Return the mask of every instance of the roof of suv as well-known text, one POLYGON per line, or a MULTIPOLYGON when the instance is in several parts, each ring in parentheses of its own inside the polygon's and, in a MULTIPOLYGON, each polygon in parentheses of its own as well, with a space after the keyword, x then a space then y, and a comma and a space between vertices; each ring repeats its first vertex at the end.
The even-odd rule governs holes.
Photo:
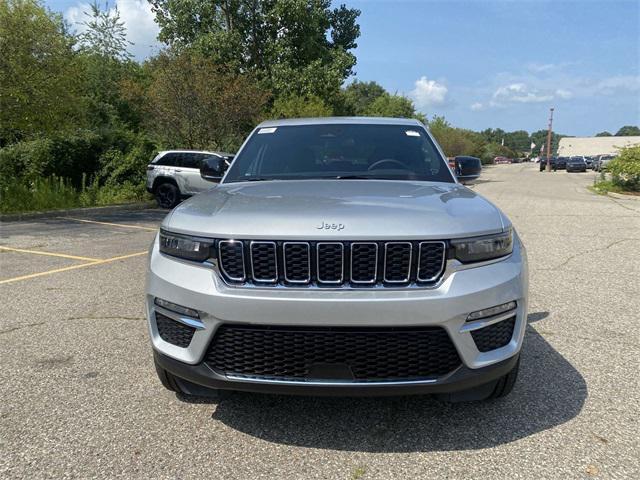
POLYGON ((196 150, 182 149, 174 149, 172 150, 159 151, 158 155, 164 155, 168 153, 184 153, 207 154, 211 154, 219 156, 232 156, 235 154, 230 153, 215 151, 196 150))
POLYGON ((418 126, 423 126, 422 123, 415 119, 401 118, 377 117, 319 117, 315 118, 305 118, 283 119, 268 120, 259 124, 258 128, 284 126, 317 125, 320 124, 372 124, 418 126))

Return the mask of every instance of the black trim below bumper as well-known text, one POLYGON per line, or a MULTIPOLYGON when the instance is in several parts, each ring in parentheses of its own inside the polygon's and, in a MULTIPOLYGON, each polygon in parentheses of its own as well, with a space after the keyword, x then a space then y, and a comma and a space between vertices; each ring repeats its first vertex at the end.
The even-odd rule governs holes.
POLYGON ((192 365, 176 360, 154 350, 154 358, 157 364, 179 379, 189 383, 179 382, 186 392, 198 395, 205 394, 207 388, 263 393, 283 394, 287 395, 372 396, 451 393, 468 389, 492 382, 505 375, 515 367, 518 360, 519 354, 496 364, 478 369, 471 369, 463 365, 451 373, 432 383, 408 384, 368 385, 364 383, 349 385, 323 385, 311 384, 307 385, 302 382, 294 385, 274 382, 263 383, 230 379, 213 371, 204 363, 192 365))

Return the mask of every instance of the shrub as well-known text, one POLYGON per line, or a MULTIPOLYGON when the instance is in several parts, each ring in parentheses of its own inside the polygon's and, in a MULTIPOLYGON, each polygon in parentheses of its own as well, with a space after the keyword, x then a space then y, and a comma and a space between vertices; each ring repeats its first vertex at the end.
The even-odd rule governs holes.
POLYGON ((97 171, 99 157, 103 150, 103 138, 95 132, 83 131, 73 135, 34 139, 17 143, 4 148, 0 149, 0 181, 4 183, 18 180, 32 183, 40 178, 55 175, 69 180, 74 187, 80 187, 83 173, 92 175, 97 171))
POLYGON ((607 167, 607 172, 611 173, 613 183, 625 190, 640 191, 640 145, 622 148, 618 157, 610 161, 607 167))

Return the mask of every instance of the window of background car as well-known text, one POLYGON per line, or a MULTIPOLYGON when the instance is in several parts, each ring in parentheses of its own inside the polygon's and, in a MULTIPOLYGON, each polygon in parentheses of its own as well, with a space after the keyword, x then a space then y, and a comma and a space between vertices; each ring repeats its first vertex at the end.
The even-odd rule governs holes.
POLYGON ((185 168, 190 168, 199 169, 201 165, 202 161, 207 155, 198 153, 183 153, 181 159, 181 166, 185 168))
POLYGON ((256 180, 285 179, 346 178, 434 181, 454 183, 454 179, 448 166, 423 128, 409 125, 334 124, 284 126, 261 129, 254 133, 233 164, 225 179, 225 183, 256 180))
POLYGON ((161 166, 176 166, 178 165, 179 155, 178 153, 167 153, 160 158, 155 162, 152 162, 156 165, 161 166))

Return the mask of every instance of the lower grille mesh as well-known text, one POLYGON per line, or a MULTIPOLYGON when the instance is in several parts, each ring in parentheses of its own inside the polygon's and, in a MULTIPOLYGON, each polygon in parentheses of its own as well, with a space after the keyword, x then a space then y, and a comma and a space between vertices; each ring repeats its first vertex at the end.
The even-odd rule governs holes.
POLYGON ((174 345, 184 348, 188 347, 195 332, 195 329, 174 320, 160 313, 155 312, 156 323, 159 335, 165 341, 174 345))
POLYGON ((256 378, 283 380, 299 380, 393 381, 431 379, 447 374, 459 366, 461 361, 446 331, 438 327, 412 328, 347 328, 279 327, 222 325, 217 331, 205 357, 205 362, 218 373, 256 378))
POLYGON ((510 318, 477 330, 472 331, 471 334, 477 347, 480 352, 485 352, 505 346, 511 341, 514 330, 516 317, 514 316, 510 318))

